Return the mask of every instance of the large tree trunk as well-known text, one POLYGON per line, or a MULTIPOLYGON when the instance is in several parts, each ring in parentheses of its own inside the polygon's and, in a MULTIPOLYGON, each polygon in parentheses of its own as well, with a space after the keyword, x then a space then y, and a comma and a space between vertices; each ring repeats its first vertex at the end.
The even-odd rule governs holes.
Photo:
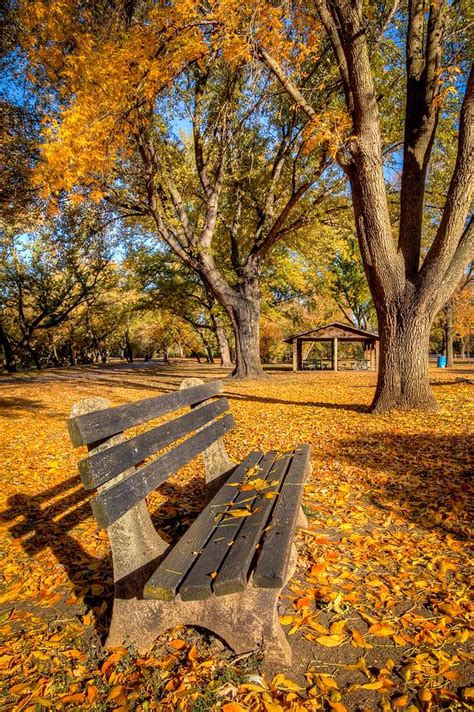
POLYGON ((239 297, 233 300, 229 312, 235 334, 236 364, 231 376, 238 378, 260 378, 265 376, 260 359, 260 292, 257 271, 241 275, 241 280, 239 297))
POLYGON ((428 411, 437 410, 437 403, 430 389, 428 369, 429 339, 432 318, 426 314, 417 314, 414 309, 410 311, 406 305, 399 308, 389 308, 385 314, 379 315, 380 357, 377 388, 372 405, 372 412, 385 413, 395 408, 406 410, 413 409, 428 411))
MULTIPOLYGON (((474 219, 469 216, 474 188, 472 155, 474 146, 474 68, 470 73, 460 113, 457 154, 441 218, 431 244, 420 266, 426 172, 435 136, 441 103, 436 101, 443 84, 440 80, 446 2, 442 1, 426 6, 416 0, 409 0, 406 45, 408 87, 405 116, 404 155, 401 197, 401 213, 398 246, 395 245, 383 165, 382 131, 378 107, 378 95, 368 41, 370 23, 364 15, 362 3, 345 0, 314 0, 321 22, 326 31, 339 69, 347 109, 352 119, 351 137, 336 156, 350 181, 359 244, 366 274, 378 314, 381 345, 379 380, 373 407, 375 412, 386 412, 395 407, 430 410, 436 407, 428 382, 428 339, 432 317, 452 292, 472 254, 474 219)), ((311 121, 317 114, 279 64, 260 48, 259 53, 289 94, 311 121)))
POLYGON ((249 261, 240 271, 238 288, 232 289, 223 279, 207 255, 206 260, 202 262, 200 276, 206 286, 229 316, 233 329, 235 341, 235 367, 231 375, 236 378, 260 378, 265 376, 260 359, 260 301, 259 268, 257 260, 249 261))
POLYGON ((265 375, 261 364, 259 348, 259 314, 260 310, 258 305, 243 302, 236 308, 234 307, 232 311, 232 322, 234 327, 236 351, 236 364, 231 376, 238 378, 259 378, 265 375))

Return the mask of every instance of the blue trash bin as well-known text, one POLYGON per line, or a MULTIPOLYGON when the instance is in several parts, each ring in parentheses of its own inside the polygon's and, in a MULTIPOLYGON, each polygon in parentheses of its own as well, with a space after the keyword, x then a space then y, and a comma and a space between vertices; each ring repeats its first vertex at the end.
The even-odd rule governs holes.
POLYGON ((447 362, 447 357, 443 355, 438 355, 437 360, 437 367, 440 368, 446 368, 447 362))

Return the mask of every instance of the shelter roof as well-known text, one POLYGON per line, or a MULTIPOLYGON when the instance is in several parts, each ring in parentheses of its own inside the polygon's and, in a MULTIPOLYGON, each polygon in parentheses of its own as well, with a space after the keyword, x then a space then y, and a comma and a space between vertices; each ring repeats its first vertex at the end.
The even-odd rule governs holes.
POLYGON ((283 340, 287 343, 292 343, 298 339, 309 341, 322 341, 337 338, 343 340, 352 340, 371 341, 378 340, 379 336, 377 332, 372 332, 364 330, 347 323, 337 322, 331 322, 329 324, 304 332, 290 336, 283 340))

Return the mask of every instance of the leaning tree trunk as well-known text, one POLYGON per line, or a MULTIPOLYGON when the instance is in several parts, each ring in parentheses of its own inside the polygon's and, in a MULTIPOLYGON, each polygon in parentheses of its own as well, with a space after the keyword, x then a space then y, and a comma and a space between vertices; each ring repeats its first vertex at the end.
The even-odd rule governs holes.
POLYGON ((212 315, 211 314, 213 323, 215 335, 217 340, 220 355, 221 363, 221 367, 229 368, 233 366, 231 358, 229 343, 225 331, 224 327, 217 318, 212 315))
POLYGON ((428 368, 429 341, 432 318, 427 314, 417 314, 414 308, 410 309, 405 305, 389 308, 385 313, 379 314, 380 354, 377 386, 371 410, 376 413, 385 413, 395 408, 404 410, 415 409, 430 411, 437 410, 438 406, 430 388, 428 368))
POLYGON ((208 364, 212 364, 214 363, 214 359, 211 346, 201 331, 198 331, 199 335, 203 343, 206 356, 206 360, 208 364))
POLYGON ((58 355, 56 346, 53 344, 49 352, 51 360, 53 364, 53 366, 58 367, 60 366, 60 360, 58 355))

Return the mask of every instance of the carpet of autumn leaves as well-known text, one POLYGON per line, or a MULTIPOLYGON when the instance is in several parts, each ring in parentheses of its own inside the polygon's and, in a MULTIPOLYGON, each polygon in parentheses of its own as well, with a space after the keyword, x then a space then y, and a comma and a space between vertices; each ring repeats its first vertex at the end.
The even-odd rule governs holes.
MULTIPOLYGON (((373 373, 293 373, 274 370, 266 381, 224 383, 237 426, 226 439, 230 455, 239 460, 251 449, 286 448, 304 440, 312 443, 313 474, 305 489, 304 504, 310 528, 297 534, 298 570, 281 597, 281 621, 294 649, 293 669, 263 670, 258 653, 236 659, 220 641, 197 630, 178 628, 163 637, 145 657, 121 648, 106 652, 101 645, 108 625, 113 592, 107 534, 97 529, 74 467, 80 454, 71 447, 64 422, 75 400, 100 394, 116 404, 175 390, 183 377, 221 378, 226 373, 215 367, 181 363, 167 366, 148 365, 93 367, 1 378, 0 388, 2 512, 2 595, 0 599, 1 675, 0 705, 9 710, 55 709, 200 711, 361 710, 403 710, 472 709, 473 697, 470 639, 469 564, 470 487, 469 424, 472 373, 468 370, 432 371, 433 389, 442 409, 436 414, 402 413, 374 417, 367 412, 375 382, 373 373)), ((196 460, 149 499, 155 523, 173 542, 202 507, 203 488, 201 464, 196 460)))

